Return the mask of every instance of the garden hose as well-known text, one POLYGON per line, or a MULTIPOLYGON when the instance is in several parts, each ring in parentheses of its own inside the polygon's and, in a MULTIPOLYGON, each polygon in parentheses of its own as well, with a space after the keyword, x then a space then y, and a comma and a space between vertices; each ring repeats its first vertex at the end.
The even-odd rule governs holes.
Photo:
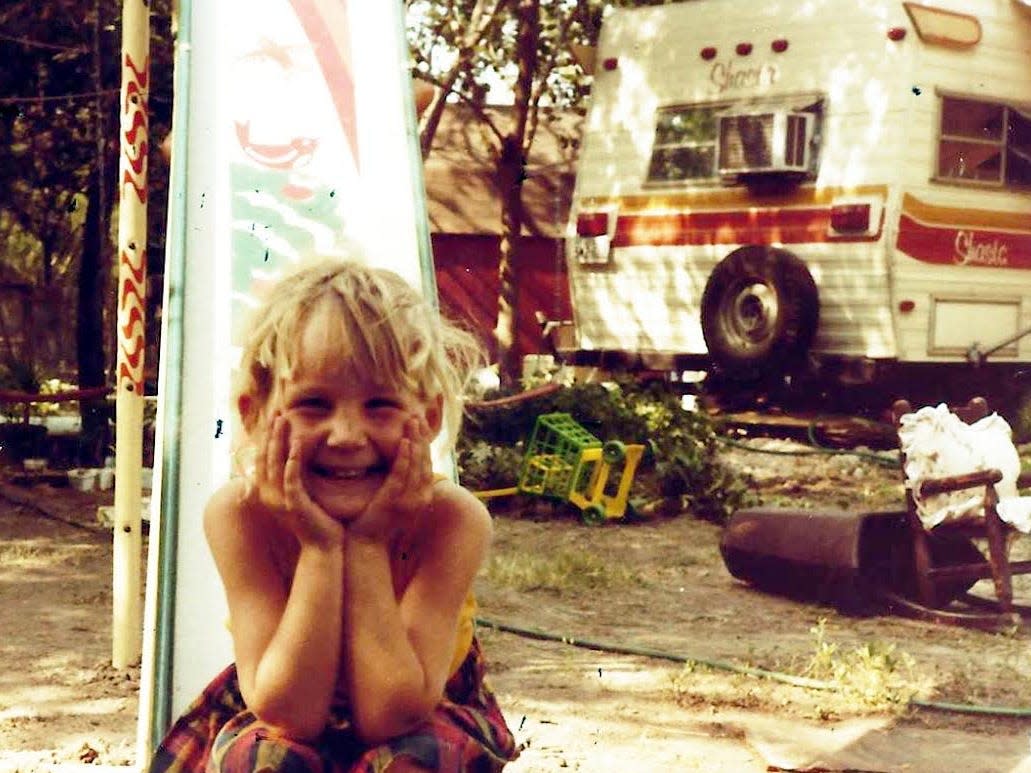
POLYGON ((632 655, 672 661, 684 664, 692 663, 751 676, 757 676, 809 689, 830 690, 835 687, 829 682, 720 661, 685 656, 653 649, 597 642, 566 636, 560 636, 535 629, 525 628, 482 618, 476 618, 475 622, 479 626, 538 640, 558 642, 586 649, 617 654, 632 655))
MULTIPOLYGON (((479 626, 536 640, 556 642, 596 651, 665 660, 685 664, 696 664, 719 670, 762 678, 808 689, 832 691, 836 686, 831 682, 793 675, 755 667, 744 666, 724 661, 681 655, 654 649, 580 639, 477 617, 474 622, 479 626)), ((910 707, 958 713, 1026 718, 1031 716, 1031 707, 996 706, 925 700, 913 698, 908 701, 910 707)))

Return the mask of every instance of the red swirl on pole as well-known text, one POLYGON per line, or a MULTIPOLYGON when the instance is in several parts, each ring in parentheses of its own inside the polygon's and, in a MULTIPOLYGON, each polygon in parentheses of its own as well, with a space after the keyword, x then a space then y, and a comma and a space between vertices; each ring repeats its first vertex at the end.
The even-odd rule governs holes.
POLYGON ((146 188, 147 154, 149 149, 148 140, 148 100, 147 95, 149 60, 149 55, 141 72, 130 55, 126 53, 122 76, 126 78, 122 103, 122 120, 123 134, 121 146, 123 162, 122 187, 129 185, 135 193, 140 203, 146 203, 147 192, 146 188))
POLYGON ((119 264, 118 359, 118 387, 142 395, 145 341, 145 287, 147 231, 146 227, 148 130, 148 89, 150 58, 148 49, 123 52, 120 134, 120 182, 119 264))
POLYGON ((137 265, 133 264, 130 257, 123 251, 122 256, 122 265, 130 272, 128 276, 123 277, 122 286, 120 294, 120 302, 124 306, 138 305, 142 307, 144 297, 143 286, 145 275, 145 266, 141 260, 137 265), (136 301, 127 301, 127 296, 131 293, 136 295, 136 301))
POLYGON ((123 250, 120 254, 120 266, 121 288, 119 295, 119 338, 118 375, 119 387, 142 391, 145 341, 145 327, 144 323, 145 307, 145 250, 123 250))
POLYGON ((135 335, 133 329, 138 325, 142 326, 143 322, 143 313, 139 307, 133 307, 129 313, 129 317, 122 326, 122 332, 127 342, 131 340, 134 342, 139 337, 135 335))
POLYGON ((138 84, 142 89, 146 89, 149 84, 149 68, 150 62, 149 53, 146 57, 144 67, 141 69, 136 67, 132 59, 131 55, 127 54, 125 58, 123 74, 131 73, 131 77, 126 80, 126 91, 128 94, 134 83, 138 84))

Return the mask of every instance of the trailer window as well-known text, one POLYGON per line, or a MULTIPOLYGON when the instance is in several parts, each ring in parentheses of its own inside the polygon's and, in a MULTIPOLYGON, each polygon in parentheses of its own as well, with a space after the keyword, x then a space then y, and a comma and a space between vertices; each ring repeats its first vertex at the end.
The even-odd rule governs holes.
POLYGON ((938 164, 938 177, 944 179, 1019 188, 1031 187, 1031 114, 1009 105, 952 97, 942 97, 938 164))
POLYGON ((655 138, 647 179, 653 182, 677 181, 715 177, 716 143, 716 115, 723 106, 709 105, 660 109, 657 118, 655 138))
MULTIPOLYGON (((724 102, 659 108, 657 115, 653 147, 647 174, 647 182, 655 184, 691 181, 698 182, 719 180, 717 167, 719 132, 719 117, 735 106, 741 108, 741 103, 724 102)), ((778 98, 777 102, 760 105, 773 109, 812 113, 815 117, 815 134, 819 136, 823 105, 822 95, 803 94, 798 96, 778 98)), ((757 117, 742 116, 739 120, 741 132, 754 136, 762 136, 763 130, 757 117)), ((737 151, 754 154, 765 152, 765 147, 755 147, 753 143, 747 147, 740 146, 737 151)), ((802 148, 795 148, 793 159, 802 155, 802 148)), ((814 160, 818 142, 814 138, 813 145, 814 160)), ((815 160, 810 162, 810 169, 815 165, 815 160)))

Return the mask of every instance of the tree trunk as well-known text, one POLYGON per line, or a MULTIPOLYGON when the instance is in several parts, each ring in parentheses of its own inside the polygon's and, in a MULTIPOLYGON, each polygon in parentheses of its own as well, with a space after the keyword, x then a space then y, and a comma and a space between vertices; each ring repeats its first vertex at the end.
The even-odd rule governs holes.
MULTIPOLYGON (((106 244, 100 174, 98 160, 89 178, 87 211, 83 231, 82 250, 79 263, 76 344, 79 389, 105 386, 105 363, 103 327, 104 294, 106 271, 106 244)), ((107 404, 105 400, 81 401, 82 437, 80 463, 92 466, 100 464, 104 456, 109 436, 107 404)))
POLYGON ((518 348, 516 336, 519 282, 518 267, 518 246, 524 219, 522 189, 526 174, 526 155, 528 119, 531 108, 532 87, 537 68, 537 45, 539 36, 540 10, 539 0, 519 0, 517 7, 517 58, 519 69, 514 89, 514 122, 511 132, 503 139, 498 159, 498 180, 502 204, 502 230, 499 251, 499 293, 498 314, 495 332, 501 386, 511 389, 519 383, 522 352, 518 348))
POLYGON ((519 380, 521 355, 516 337, 519 284, 517 272, 519 237, 522 227, 522 179, 524 172, 525 162, 517 139, 511 135, 504 138, 498 166, 502 208, 502 230, 500 239, 498 272, 499 284, 498 311, 495 333, 500 380, 503 387, 511 388, 517 385, 519 380))

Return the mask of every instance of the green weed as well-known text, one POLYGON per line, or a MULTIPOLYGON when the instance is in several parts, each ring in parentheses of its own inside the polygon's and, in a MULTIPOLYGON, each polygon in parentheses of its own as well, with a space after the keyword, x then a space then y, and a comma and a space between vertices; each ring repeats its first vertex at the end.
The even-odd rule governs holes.
POLYGON ((851 649, 844 650, 827 638, 826 619, 822 618, 810 630, 814 637, 814 651, 805 670, 805 676, 831 683, 838 694, 856 707, 879 711, 903 710, 922 689, 922 680, 918 675, 915 660, 907 653, 898 649, 894 644, 867 642, 851 649))

